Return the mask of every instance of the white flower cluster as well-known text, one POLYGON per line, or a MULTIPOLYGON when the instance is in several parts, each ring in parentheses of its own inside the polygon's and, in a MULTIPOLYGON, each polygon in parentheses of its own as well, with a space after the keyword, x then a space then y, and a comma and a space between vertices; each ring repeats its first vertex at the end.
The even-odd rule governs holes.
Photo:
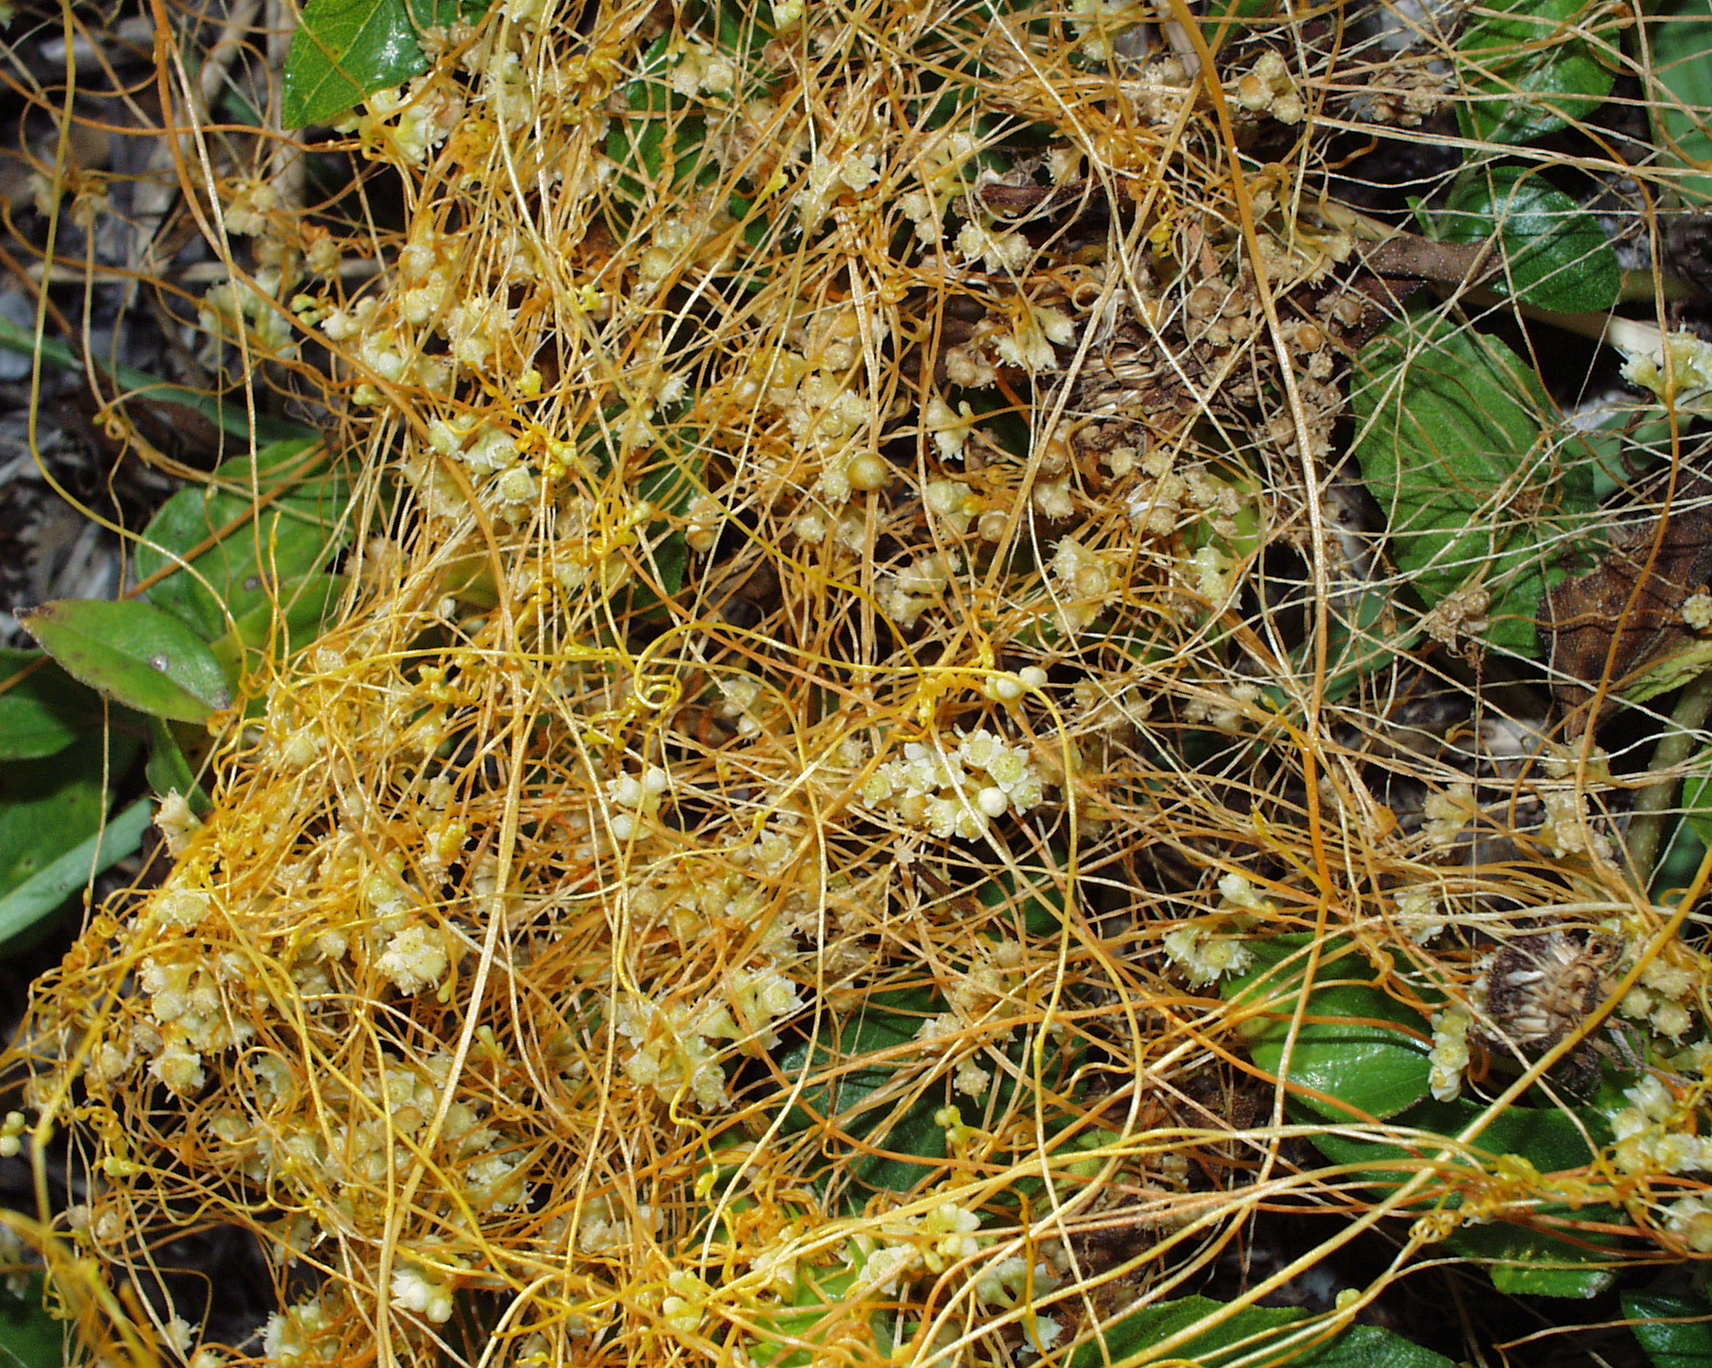
POLYGON ((1705 409, 1712 394, 1712 344, 1688 332, 1660 333, 1656 328, 1631 320, 1613 318, 1607 325, 1604 339, 1624 353, 1625 362, 1620 372, 1624 379, 1679 407, 1699 411, 1705 409))
POLYGON ((1554 854, 1560 858, 1575 854, 1584 854, 1608 864, 1615 858, 1610 841, 1601 833, 1590 828, 1586 794, 1566 788, 1547 791, 1542 795, 1546 814, 1540 833, 1541 839, 1551 845, 1554 854))
POLYGON ((1692 1108, 1681 1104, 1657 1076, 1649 1074, 1623 1092, 1630 1105, 1615 1112, 1610 1119, 1616 1141, 1614 1158, 1618 1167, 1627 1173, 1660 1172, 1672 1174, 1712 1171, 1712 1137, 1691 1131, 1695 1120, 1692 1108))
POLYGON ((663 1213, 648 1204, 639 1204, 635 1210, 635 1226, 639 1228, 633 1232, 631 1220, 615 1211, 611 1198, 604 1196, 591 1197, 584 1205, 577 1226, 576 1249, 584 1254, 608 1252, 629 1247, 637 1236, 650 1236, 659 1230, 663 1222, 663 1213))
POLYGON ((1447 924, 1440 899, 1432 889, 1424 886, 1397 889, 1394 896, 1397 920, 1400 928, 1411 942, 1420 945, 1428 944, 1443 932, 1447 924))
POLYGON ((269 1362, 288 1365, 301 1361, 322 1362, 321 1343, 329 1331, 330 1317, 318 1294, 268 1317, 263 1332, 263 1350, 269 1362))
POLYGON ((3 1124, 0 1124, 0 1157, 9 1158, 18 1156, 22 1148, 22 1137, 27 1127, 27 1119, 22 1112, 14 1110, 7 1113, 3 1124))
POLYGON ((1283 56, 1274 49, 1265 49, 1251 70, 1238 79, 1230 95, 1241 108, 1257 113, 1268 113, 1280 123, 1293 124, 1301 122, 1306 108, 1283 56))
POLYGON ((1698 1254, 1712 1254, 1712 1203, 1700 1196, 1688 1195, 1673 1201, 1666 1207, 1665 1229, 1698 1254))
POLYGON ((452 1289, 449 1284, 432 1279, 426 1272, 412 1267, 401 1267, 394 1270, 391 1282, 391 1304, 398 1309, 422 1315, 431 1322, 442 1324, 451 1318, 453 1307, 452 1289))
POLYGON ((1197 986, 1208 986, 1227 974, 1242 972, 1252 961, 1252 953, 1242 941, 1222 936, 1204 924, 1189 924, 1172 929, 1163 936, 1162 945, 1166 957, 1180 968, 1191 983, 1197 986))
POLYGON ((206 1077, 202 1064, 203 1052, 224 1050, 254 1037, 255 1026, 227 1000, 227 994, 248 989, 248 969, 241 955, 228 951, 210 960, 193 948, 182 946, 165 946, 156 954, 144 959, 137 975, 137 985, 148 998, 151 1024, 136 1031, 137 1042, 151 1058, 150 1072, 176 1094, 190 1095, 202 1087, 206 1077))
POLYGON ((428 73, 399 88, 387 88, 375 92, 365 99, 363 112, 341 120, 333 126, 341 133, 356 133, 371 157, 416 166, 424 165, 430 151, 444 142, 463 116, 462 102, 453 96, 455 86, 428 73))
POLYGON ((1691 595, 1683 602, 1680 612, 1681 620, 1696 633, 1705 634, 1712 632, 1712 594, 1701 591, 1691 595))
POLYGON ((941 1273, 948 1264, 976 1255, 981 1249, 979 1215, 947 1202, 922 1215, 896 1216, 880 1224, 879 1233, 886 1243, 877 1246, 871 1236, 858 1236, 850 1256, 860 1267, 859 1285, 865 1290, 891 1295, 918 1270, 941 1273))
POLYGON ((960 736, 958 746, 950 753, 917 741, 905 744, 903 758, 880 764, 861 789, 862 802, 872 809, 890 811, 910 825, 928 830, 936 836, 976 840, 989 834, 991 821, 1009 812, 1026 813, 1042 801, 1046 780, 1024 746, 1008 743, 985 727, 960 736))
POLYGON ((611 817, 611 831, 618 841, 628 841, 635 832, 638 817, 652 815, 658 811, 664 796, 671 787, 669 775, 661 767, 649 765, 638 775, 622 774, 606 784, 609 800, 619 810, 611 817))
POLYGON ((1058 625, 1066 634, 1073 635, 1085 629, 1106 607, 1121 588, 1115 559, 1110 552, 1086 548, 1073 537, 1067 536, 1058 541, 1050 566, 1055 583, 1058 625))
POLYGON ((875 582, 875 600, 881 611, 898 625, 906 629, 914 626, 920 615, 940 602, 960 567, 960 559, 956 553, 935 551, 922 555, 901 571, 878 575, 875 582))
POLYGON ((686 1093, 701 1109, 711 1111, 729 1103, 716 1041, 737 1041, 762 1050, 778 1042, 771 1025, 799 1010, 803 1004, 794 984, 772 966, 735 970, 726 978, 724 1000, 705 1000, 694 1006, 678 1003, 661 1005, 643 998, 619 1002, 614 1015, 615 1030, 635 1048, 625 1062, 625 1073, 637 1086, 648 1087, 670 1104, 686 1093))
POLYGON ((667 1324, 682 1333, 693 1333, 701 1326, 712 1290, 703 1278, 688 1269, 678 1269, 669 1274, 667 1280, 668 1295, 661 1302, 661 1312, 667 1324))
POLYGON ((1624 997, 1617 1008, 1620 1014, 1633 1020, 1647 1022, 1657 1034, 1678 1042, 1694 1026, 1694 1019, 1687 1004, 1693 1001, 1705 973, 1685 965, 1668 962, 1662 955, 1651 960, 1642 970, 1639 981, 1624 997))
POLYGON ((1459 1005, 1452 1005, 1432 1018, 1433 1042, 1429 1055, 1429 1085, 1433 1099, 1443 1102, 1452 1101, 1459 1095, 1463 1076, 1470 1059, 1468 1039, 1472 1018, 1467 1009, 1459 1005))

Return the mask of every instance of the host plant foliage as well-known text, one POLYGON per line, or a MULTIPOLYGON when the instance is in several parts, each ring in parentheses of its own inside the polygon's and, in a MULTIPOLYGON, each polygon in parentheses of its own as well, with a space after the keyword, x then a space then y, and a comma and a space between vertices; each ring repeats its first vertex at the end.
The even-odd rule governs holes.
MULTIPOLYGON (((164 807, 158 888, 96 908, 64 965, 41 984, 18 1048, 37 1142, 65 1135, 83 1196, 46 1213, 59 1239, 136 1286, 128 1318, 113 1298, 60 1293, 90 1342, 139 1335, 196 1364, 1446 1362, 1373 1321, 1406 1274, 1463 1260, 1480 1295, 1649 1293, 1631 1270, 1711 1255, 1704 960, 1687 896, 1657 901, 1616 820, 1663 726, 1637 679, 1680 685, 1712 616, 1688 583, 1631 575, 1611 619, 1567 603, 1695 497, 1693 407, 1712 374, 1692 335, 1658 326, 1665 298, 1660 217, 1688 208, 1704 45, 1604 7, 1514 2, 1465 14, 1361 6, 1290 17, 1092 2, 465 6, 313 3, 253 139, 235 124, 192 163, 227 276, 200 310, 205 361, 223 384, 312 401, 331 417, 332 484, 271 492, 267 451, 166 514, 134 558, 158 629, 194 645, 88 666, 91 605, 53 605, 38 639, 73 674, 131 708, 206 727, 208 806, 164 807), (254 1343, 218 1344, 151 1251, 204 1222, 249 1230, 266 1254, 279 1300, 254 1343), (1591 125, 1620 74, 1640 91, 1669 148, 1646 169, 1622 165, 1591 125), (1270 1274, 1239 1265, 1291 1209, 1309 1232, 1270 1274), (1260 1304, 1309 1267, 1343 1282, 1313 1309, 1260 1304), (1642 645, 1586 624, 1659 613, 1642 645), (1660 281, 1601 351, 1613 307, 1660 281), (1538 140, 1579 136, 1575 177, 1538 140)), ((162 88, 190 114, 206 94, 170 64, 162 88)))

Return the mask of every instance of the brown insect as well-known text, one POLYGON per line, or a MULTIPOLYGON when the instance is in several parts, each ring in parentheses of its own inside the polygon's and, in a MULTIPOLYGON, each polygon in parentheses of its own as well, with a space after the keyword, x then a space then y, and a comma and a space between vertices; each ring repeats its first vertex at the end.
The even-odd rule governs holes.
POLYGON ((1536 1056, 1560 1042, 1596 1011, 1604 996, 1605 972, 1617 958, 1618 946, 1610 937, 1553 931, 1524 937, 1505 945, 1494 957, 1487 974, 1486 1008, 1497 1031, 1494 1046, 1536 1056))

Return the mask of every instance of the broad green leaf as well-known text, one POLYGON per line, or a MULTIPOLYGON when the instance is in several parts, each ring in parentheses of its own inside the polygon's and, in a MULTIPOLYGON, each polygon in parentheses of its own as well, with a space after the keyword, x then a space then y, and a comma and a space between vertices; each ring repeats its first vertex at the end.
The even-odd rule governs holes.
POLYGON ((92 688, 146 715, 200 723, 232 703, 229 686, 219 663, 190 627, 152 605, 136 601, 63 600, 50 603, 21 618, 22 624, 66 671, 92 688))
MULTIPOLYGON (((107 785, 129 769, 138 748, 132 738, 118 734, 89 734, 50 758, 13 762, 0 768, 0 941, 15 943, 44 925, 71 892, 90 878, 95 862, 104 867, 128 851, 115 850, 97 860, 93 845, 109 803, 107 785)), ((122 846, 127 838, 122 829, 117 840, 122 846)))
POLYGON ((848 1296, 866 1264, 867 1255, 852 1245, 849 1266, 835 1269, 801 1268, 786 1306, 755 1317, 753 1337, 746 1345, 749 1360, 761 1368, 811 1368, 827 1345, 836 1343, 846 1355, 858 1344, 876 1350, 874 1361, 882 1361, 892 1346, 885 1327, 892 1317, 885 1311, 868 1310, 860 1301, 852 1304, 848 1296), (788 1341, 801 1341, 814 1348, 801 1347, 788 1341))
POLYGON ((34 759, 54 755, 103 721, 100 700, 39 652, 0 648, 0 736, 0 760, 34 759))
POLYGON ((1647 91, 1647 109, 1652 122, 1661 167, 1678 168, 1700 173, 1670 180, 1690 208, 1703 208, 1712 202, 1712 174, 1706 174, 1712 163, 1712 0, 1669 0, 1652 10, 1653 17, 1646 22, 1651 77, 1656 84, 1647 91))
MULTIPOLYGON (((1068 1368, 1098 1368, 1155 1347, 1220 1311, 1221 1304, 1205 1297, 1193 1296, 1136 1310, 1106 1329, 1098 1339, 1081 1346, 1070 1356, 1068 1368)), ((1247 1307, 1169 1351, 1169 1362, 1196 1362, 1204 1368, 1218 1368, 1254 1353, 1262 1344, 1277 1342, 1290 1328, 1307 1318, 1307 1311, 1299 1307, 1247 1307), (1244 1348, 1235 1346, 1256 1336, 1266 1337, 1244 1348)), ((1451 1368, 1451 1360, 1377 1327, 1358 1326, 1324 1344, 1298 1352, 1288 1361, 1299 1368, 1451 1368)))
POLYGON ((1361 353, 1363 375, 1350 396, 1357 423, 1356 454, 1368 487, 1387 514, 1393 559, 1430 608, 1463 588, 1481 587, 1488 595, 1486 641, 1516 654, 1537 655, 1536 614, 1545 589, 1568 573, 1556 563, 1589 547, 1586 529, 1596 508, 1589 466, 1546 441, 1540 419, 1551 407, 1537 376, 1502 341, 1436 319, 1395 323, 1361 353))
POLYGON ((83 1363, 86 1356, 76 1348, 70 1325, 49 1315, 43 1303, 43 1277, 30 1274, 21 1292, 0 1294, 0 1368, 62 1368, 83 1363))
POLYGON ((291 43, 284 69, 282 120, 287 129, 327 123, 351 109, 372 92, 402 83, 428 68, 418 37, 423 28, 448 26, 460 18, 477 18, 486 8, 486 3, 461 4, 456 0, 308 0, 291 43))
MULTIPOLYGON (((1356 1112, 1379 1118, 1394 1116, 1427 1096, 1429 1071, 1427 1027, 1420 1017, 1370 985, 1371 968, 1344 947, 1326 950, 1318 968, 1319 982, 1309 990, 1304 1018, 1289 1050, 1288 1073, 1293 1103, 1318 1116, 1347 1121, 1356 1112), (1299 1093, 1308 1088, 1348 1105, 1299 1093)), ((1300 946, 1285 938, 1253 947, 1256 968, 1224 986, 1228 1000, 1266 1008, 1248 1023, 1251 1056, 1259 1067, 1277 1077, 1284 1065, 1292 1014, 1301 993, 1305 958, 1285 970, 1269 973, 1300 946)))
MULTIPOLYGON (((1594 1160, 1583 1131, 1599 1136, 1607 1127, 1603 1119, 1590 1111, 1571 1116, 1556 1108, 1508 1107, 1491 1118, 1470 1147, 1478 1161, 1488 1164, 1502 1155, 1518 1155, 1544 1174, 1581 1168, 1594 1160)), ((1412 1174, 1412 1170, 1382 1168, 1385 1163, 1407 1158, 1416 1166, 1433 1158, 1440 1148, 1438 1137, 1456 1137, 1484 1115, 1485 1109, 1470 1101, 1460 1099, 1453 1102, 1422 1101, 1390 1119, 1399 1131, 1419 1132, 1422 1138, 1411 1144, 1362 1140, 1328 1131, 1313 1135, 1313 1144, 1333 1163, 1372 1165, 1371 1180, 1377 1185, 1396 1185, 1412 1174)), ((1452 1168, 1466 1170, 1467 1161, 1454 1155, 1448 1162, 1452 1168)))
MULTIPOLYGON (((1460 1226, 1446 1243, 1448 1248, 1482 1262, 1498 1291, 1508 1294, 1586 1300, 1608 1289, 1617 1276, 1613 1252, 1604 1252, 1536 1228, 1505 1224, 1460 1226)), ((1620 1219, 1620 1214, 1609 1209, 1589 1208, 1573 1214, 1585 1220, 1620 1219)), ((1545 1208, 1542 1214, 1570 1217, 1567 1208, 1545 1208)))
POLYGON ((7 944, 31 932, 53 915, 80 887, 138 849, 154 812, 151 800, 143 799, 122 810, 96 831, 39 867, 35 872, 0 897, 0 944, 7 944))
POLYGON ((245 653, 273 650, 277 659, 288 659, 316 638, 333 615, 348 584, 343 576, 314 574, 280 585, 277 604, 271 601, 257 604, 235 619, 232 629, 211 643, 211 650, 232 678, 242 671, 245 653))
POLYGON ((144 581, 168 571, 146 591, 147 600, 190 624, 208 641, 229 631, 231 619, 274 607, 274 586, 321 569, 349 536, 343 517, 348 493, 345 481, 326 470, 313 442, 278 443, 259 452, 253 465, 247 458, 221 464, 205 487, 181 490, 166 501, 146 528, 134 558, 136 575, 144 581))
POLYGON ((1405 1339, 1386 1329, 1369 1325, 1357 1325, 1321 1349, 1298 1361, 1302 1368, 1454 1368, 1453 1362, 1444 1356, 1405 1339))
POLYGON ((1020 912, 1023 930, 1031 936, 1051 935, 1058 931, 1062 923, 1062 892, 1048 883, 1027 883, 1020 897, 1015 890, 1015 878, 1009 871, 999 870, 981 888, 979 896, 982 904, 989 909, 1003 907, 1012 915, 1020 912))
POLYGON ((1597 7, 1586 0, 1490 0, 1476 9, 1459 42, 1457 69, 1463 73, 1467 92, 1457 104, 1458 122, 1465 137, 1518 144, 1552 133, 1593 112, 1611 92, 1614 74, 1597 60, 1593 46, 1575 25, 1597 7))
MULTIPOLYGON (((911 1101, 885 1091, 895 1078, 916 1074, 920 1061, 906 1050, 893 1059, 862 1063, 863 1059, 914 1043, 925 1019, 946 1009, 939 995, 924 989, 872 995, 836 1032, 831 1042, 823 1037, 811 1055, 806 1041, 787 1051, 779 1063, 787 1079, 808 1071, 811 1076, 832 1075, 806 1088, 798 1104, 785 1115, 782 1128, 787 1133, 804 1130, 823 1119, 836 1127, 841 1139, 861 1141, 863 1151, 844 1165, 859 1187, 909 1191, 927 1174, 925 1166, 945 1157, 944 1131, 932 1118, 945 1101, 943 1085, 936 1083, 911 1101)), ((869 1193, 852 1190, 851 1200, 860 1206, 869 1193)))
POLYGON ((944 1000, 928 989, 873 994, 840 1027, 830 1020, 822 1024, 822 1036, 811 1053, 807 1040, 788 1049, 779 1061, 780 1071, 789 1079, 804 1073, 834 1075, 805 1088, 795 1107, 784 1117, 783 1129, 788 1133, 804 1130, 821 1118, 845 1116, 860 1109, 868 1096, 887 1082, 903 1059, 839 1068, 869 1056, 902 1047, 915 1039, 925 1019, 945 1010, 944 1000))
POLYGON ((8 892, 39 872, 45 865, 96 830, 105 808, 105 791, 101 780, 105 742, 99 734, 87 737, 56 756, 45 759, 15 762, 0 769, 0 892, 8 892))
MULTIPOLYGON (((1542 1228, 1496 1221, 1459 1227, 1446 1242, 1446 1248, 1482 1263, 1498 1289, 1507 1293, 1579 1298, 1593 1295, 1608 1286, 1612 1278, 1610 1251, 1586 1246, 1612 1242, 1607 1235, 1584 1241, 1560 1237, 1542 1228)), ((1471 1165, 1490 1171, 1512 1156, 1542 1175, 1541 1190, 1550 1193, 1552 1174, 1582 1169, 1596 1158, 1587 1137, 1599 1144, 1610 1135, 1607 1121, 1591 1106, 1571 1115, 1559 1109, 1511 1106, 1489 1118, 1467 1154, 1453 1150, 1441 1169, 1449 1186, 1484 1181, 1471 1165)), ((1423 1101, 1390 1120, 1396 1129, 1423 1133, 1413 1144, 1362 1140, 1346 1135, 1319 1133, 1311 1137, 1316 1147, 1334 1164, 1370 1166, 1361 1177, 1378 1188, 1395 1187, 1436 1157, 1445 1138, 1454 1137, 1485 1116, 1485 1108, 1461 1098, 1453 1102, 1423 1101), (1410 1167, 1385 1167, 1407 1158, 1410 1167)), ((1590 1220, 1621 1220, 1619 1214, 1586 1207, 1577 1212, 1558 1204, 1520 1213, 1590 1220)))
POLYGON ((1599 220, 1533 170, 1516 167, 1479 166, 1462 174, 1437 220, 1440 236, 1448 242, 1477 243, 1496 233, 1502 250, 1502 271, 1489 283, 1534 306, 1565 312, 1605 311, 1617 302, 1621 288, 1621 271, 1614 247, 1599 220))
POLYGON ((1654 1368, 1712 1368, 1712 1302, 1703 1295, 1689 1297, 1650 1293, 1625 1293, 1622 1297, 1623 1312, 1631 1323, 1631 1329, 1654 1368))

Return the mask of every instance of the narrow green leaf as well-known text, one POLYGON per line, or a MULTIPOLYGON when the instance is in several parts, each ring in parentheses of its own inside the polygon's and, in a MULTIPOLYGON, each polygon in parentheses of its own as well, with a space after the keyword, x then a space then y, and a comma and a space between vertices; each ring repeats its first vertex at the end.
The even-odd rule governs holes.
MULTIPOLYGON (((1420 1101, 1429 1092, 1429 1041, 1423 1020, 1363 980, 1372 978, 1371 969, 1345 947, 1322 954, 1318 984, 1309 989, 1303 1021, 1288 1052, 1288 1081, 1293 1089, 1311 1089, 1338 1101, 1294 1093, 1292 1100, 1304 1110, 1331 1119, 1350 1120, 1352 1110, 1379 1118, 1390 1117, 1420 1101)), ((1250 1050, 1256 1065, 1277 1077, 1284 1067, 1292 1016, 1302 992, 1302 967, 1272 973, 1298 946, 1284 939, 1254 946, 1255 969, 1225 985, 1224 994, 1231 1002, 1265 1005, 1265 1013, 1250 1024, 1250 1050)))
POLYGON ((1463 60, 1456 65, 1468 84, 1465 96, 1457 104, 1458 122, 1465 137, 1518 144, 1552 133, 1591 113, 1610 95, 1614 74, 1597 60, 1593 46, 1577 25, 1590 8, 1588 0, 1491 0, 1476 11, 1457 46, 1463 60))
POLYGON ((0 685, 16 680, 0 694, 0 760, 33 759, 53 755, 102 722, 101 702, 90 692, 39 652, 0 648, 0 685))
POLYGON ((101 693, 148 715, 199 723, 232 703, 229 687, 218 661, 190 627, 152 605, 135 601, 58 600, 20 618, 23 625, 66 671, 101 693))
POLYGON ((1621 269, 1608 234, 1596 218, 1531 168, 1481 166, 1464 173, 1454 186, 1437 225, 1443 240, 1474 244, 1496 233, 1503 252, 1503 272, 1492 279, 1493 288, 1510 292, 1531 305, 1564 312, 1606 311, 1616 303, 1621 291, 1621 269))
POLYGON ((1588 527, 1595 509, 1591 470, 1585 461, 1564 462, 1565 451, 1544 440, 1542 417, 1551 407, 1536 374, 1503 342, 1435 318, 1426 322, 1405 320, 1381 333, 1361 354, 1363 376, 1350 396, 1357 423, 1356 455, 1370 490, 1386 512, 1395 562, 1430 608, 1459 590, 1477 585, 1488 594, 1486 641, 1518 655, 1537 655, 1536 614, 1545 589, 1568 573, 1558 562, 1589 550, 1588 527))
POLYGON ((1632 1323, 1631 1329, 1654 1368, 1712 1368, 1712 1302, 1703 1294, 1692 1297, 1676 1296, 1654 1293, 1626 1293, 1621 1297, 1624 1313, 1632 1323))
MULTIPOLYGON (((245 404, 176 386, 129 366, 109 367, 96 363, 94 370, 116 382, 123 392, 122 399, 137 398, 193 411, 235 438, 268 442, 314 439, 314 432, 300 425, 263 414, 254 415, 253 425, 245 404)), ((39 351, 45 362, 82 374, 85 369, 84 358, 62 343, 46 336, 38 340, 33 333, 0 316, 0 349, 31 357, 39 351)))
POLYGON ((144 581, 165 573, 145 593, 150 602, 182 619, 209 641, 229 630, 231 618, 240 618, 260 608, 271 609, 276 596, 272 586, 319 570, 349 537, 343 516, 348 498, 348 483, 325 469, 313 442, 277 443, 259 452, 253 465, 247 458, 221 464, 206 486, 179 491, 165 502, 145 529, 134 558, 135 573, 144 581))
POLYGON ((1690 208, 1703 208, 1712 203, 1712 174, 1706 174, 1712 163, 1712 0, 1669 0, 1658 5, 1646 22, 1651 75, 1657 87, 1648 90, 1647 108, 1659 153, 1659 165, 1698 173, 1669 180, 1690 208))
POLYGON ((171 724, 159 718, 150 718, 149 752, 146 764, 146 777, 152 791, 160 797, 175 792, 184 797, 195 815, 202 818, 211 810, 211 802, 197 781, 171 724))
POLYGON ((66 899, 90 880, 140 848, 143 834, 152 820, 152 802, 140 799, 111 818, 99 832, 92 834, 47 863, 0 898, 0 943, 4 943, 35 928, 65 903, 66 899))

